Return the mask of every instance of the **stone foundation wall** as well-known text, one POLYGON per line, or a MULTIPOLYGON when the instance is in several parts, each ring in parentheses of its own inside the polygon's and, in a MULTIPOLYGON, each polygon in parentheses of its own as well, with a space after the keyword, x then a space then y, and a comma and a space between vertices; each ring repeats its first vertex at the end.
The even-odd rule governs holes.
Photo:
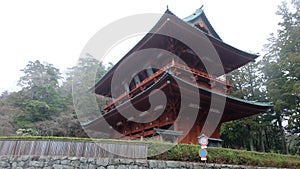
MULTIPOLYGON (((108 158, 96 158, 74 157, 63 157, 23 156, 0 156, 0 168, 27 169, 35 169, 39 168, 50 169, 73 169, 77 168, 86 169, 139 169, 154 168, 159 169, 163 169, 167 168, 172 169, 176 168, 187 169, 194 169, 203 168, 205 164, 201 163, 184 162, 172 161, 145 160, 120 159, 108 158)), ((212 164, 208 164, 206 168, 212 168, 227 169, 231 168, 240 169, 254 169, 252 168, 269 169, 265 167, 259 167, 227 165, 212 164)))

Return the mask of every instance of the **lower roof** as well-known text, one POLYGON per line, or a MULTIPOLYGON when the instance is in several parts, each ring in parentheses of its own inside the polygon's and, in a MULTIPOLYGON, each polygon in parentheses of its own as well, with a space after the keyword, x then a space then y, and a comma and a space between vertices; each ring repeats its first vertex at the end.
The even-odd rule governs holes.
POLYGON ((104 120, 109 120, 112 114, 118 112, 117 108, 122 108, 134 101, 140 99, 146 95, 159 86, 162 86, 163 82, 168 81, 171 77, 191 87, 198 89, 199 93, 204 97, 208 98, 212 95, 216 95, 220 98, 226 99, 225 107, 223 115, 221 122, 224 122, 238 119, 242 117, 245 117, 260 113, 266 112, 270 108, 273 106, 270 103, 245 100, 241 99, 231 96, 200 87, 190 83, 185 80, 180 78, 169 72, 165 72, 158 80, 149 87, 140 93, 124 102, 119 105, 115 108, 106 113, 98 118, 88 122, 80 123, 86 128, 90 128, 90 127, 100 123, 104 120))

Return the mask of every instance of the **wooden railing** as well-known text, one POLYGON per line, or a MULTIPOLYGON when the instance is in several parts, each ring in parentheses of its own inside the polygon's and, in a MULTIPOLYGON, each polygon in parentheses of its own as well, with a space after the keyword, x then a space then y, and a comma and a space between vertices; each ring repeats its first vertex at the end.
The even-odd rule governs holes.
POLYGON ((152 81, 156 78, 160 77, 166 70, 165 68, 161 69, 156 72, 151 76, 145 79, 141 82, 134 87, 136 88, 134 88, 129 92, 125 92, 123 93, 118 97, 114 99, 109 103, 106 106, 103 111, 106 113, 107 112, 111 109, 108 108, 112 108, 116 102, 120 104, 124 101, 126 101, 123 99, 130 98, 131 98, 132 94, 137 91, 140 87, 144 86, 148 83, 152 81))
MULTIPOLYGON (((170 70, 172 71, 172 68, 178 69, 206 79, 210 82, 211 88, 213 88, 218 84, 220 84, 220 86, 225 86, 224 93, 228 92, 232 86, 229 82, 228 80, 221 80, 214 76, 190 67, 172 61, 168 64, 162 68, 160 69, 152 75, 148 77, 136 85, 133 89, 128 92, 123 93, 118 97, 114 99, 109 103, 106 106, 103 110, 105 114, 106 113, 113 109, 115 107, 115 103, 121 104, 128 99, 131 98, 136 91, 145 89, 151 85, 153 81, 157 80, 165 71, 170 70)), ((202 85, 195 82, 191 82, 197 85, 203 87, 202 85)), ((218 91, 222 92, 221 90, 218 91)))
POLYGON ((215 82, 229 87, 233 86, 228 82, 230 81, 226 80, 223 81, 217 78, 216 76, 210 75, 209 74, 198 70, 178 63, 172 62, 171 62, 170 66, 173 67, 189 72, 190 72, 195 75, 208 79, 212 82, 211 83, 215 82))

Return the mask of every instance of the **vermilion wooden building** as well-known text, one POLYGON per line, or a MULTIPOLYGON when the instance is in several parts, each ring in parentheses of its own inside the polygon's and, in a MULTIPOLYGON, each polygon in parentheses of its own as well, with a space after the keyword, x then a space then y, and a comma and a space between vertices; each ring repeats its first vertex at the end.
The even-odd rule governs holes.
MULTIPOLYGON (((216 125, 205 130, 211 138, 220 138, 219 130, 221 123, 242 118, 267 111, 270 106, 269 104, 247 101, 232 97, 227 95, 232 86, 228 81, 221 77, 225 74, 230 72, 244 65, 258 57, 257 55, 248 53, 235 48, 223 42, 219 36, 212 27, 201 8, 192 15, 183 19, 178 18, 168 10, 164 14, 148 34, 137 43, 102 79, 96 83, 92 90, 97 94, 112 98, 112 101, 107 104, 99 118, 84 124, 85 129, 91 131, 107 133, 110 138, 130 139, 151 137, 160 134, 176 136, 178 143, 197 144, 197 136, 201 135, 204 131, 202 130, 206 123, 216 125), (138 67, 142 70, 131 75, 131 79, 126 78, 122 79, 120 83, 116 84, 112 83, 113 77, 120 66, 138 67), (150 106, 149 96, 152 95, 157 98, 161 97, 158 90, 163 91, 168 102, 160 104, 160 99, 152 100, 154 105, 150 106), (161 52, 157 51, 141 53, 140 55, 147 55, 146 59, 134 53, 147 49, 160 49, 167 52, 161 52), (223 99, 224 103, 224 109, 214 109, 212 104, 221 103, 223 99), (210 113, 220 114, 219 119, 213 117, 207 118, 210 113), (131 113, 130 104, 139 111, 131 113), (188 113, 196 110, 196 116, 190 116, 188 113), (218 61, 210 55, 218 54, 218 61), (214 51, 204 51, 211 46, 214 51), (201 49, 199 56, 195 48, 201 49), (188 40, 190 44, 187 44, 181 39, 188 40), (112 96, 113 89, 118 95, 112 96), (103 124, 108 124, 110 128, 105 128, 103 124), (187 133, 181 132, 188 127, 187 133), (212 103, 212 97, 216 97, 214 103, 212 103), (134 62, 126 61, 131 58, 134 62), (174 38, 175 35, 182 39, 174 38), (124 110, 125 114, 119 112, 124 110), (179 115, 179 111, 184 112, 179 115), (178 119, 184 119, 179 122, 178 119)), ((128 72, 119 72, 121 78, 123 73, 124 77, 128 72)))

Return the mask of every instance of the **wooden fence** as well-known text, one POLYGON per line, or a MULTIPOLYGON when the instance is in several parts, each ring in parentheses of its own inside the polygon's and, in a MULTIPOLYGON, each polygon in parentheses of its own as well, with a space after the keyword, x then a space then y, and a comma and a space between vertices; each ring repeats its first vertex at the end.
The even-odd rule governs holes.
POLYGON ((122 143, 114 142, 103 142, 81 141, 70 141, 48 140, 0 140, 0 156, 7 155, 19 156, 23 155, 36 156, 65 156, 84 157, 103 158, 107 157, 112 158, 124 158, 147 159, 147 144, 131 144, 129 143, 127 144, 123 142, 122 143))

